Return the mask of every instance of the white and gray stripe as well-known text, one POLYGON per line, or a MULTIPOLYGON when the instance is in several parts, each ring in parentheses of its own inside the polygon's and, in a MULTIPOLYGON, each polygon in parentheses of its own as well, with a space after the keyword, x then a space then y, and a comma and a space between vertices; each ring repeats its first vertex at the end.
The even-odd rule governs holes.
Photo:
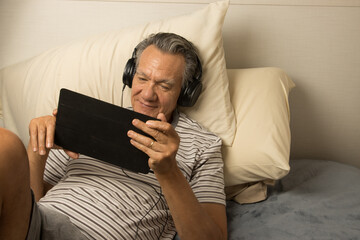
MULTIPOLYGON (((137 233, 137 239, 173 239, 176 230, 164 197, 161 193, 160 187, 153 173, 145 174, 137 174, 89 157, 82 155, 77 159, 71 159, 61 150, 52 150, 47 161, 44 180, 55 185, 39 203, 69 216, 72 222, 90 239, 134 239, 137 233)), ((205 130, 197 123, 180 113, 175 128, 181 139, 177 157, 178 165, 191 186, 199 202, 225 204, 223 173, 223 166, 221 152, 221 140, 215 135, 205 130)))

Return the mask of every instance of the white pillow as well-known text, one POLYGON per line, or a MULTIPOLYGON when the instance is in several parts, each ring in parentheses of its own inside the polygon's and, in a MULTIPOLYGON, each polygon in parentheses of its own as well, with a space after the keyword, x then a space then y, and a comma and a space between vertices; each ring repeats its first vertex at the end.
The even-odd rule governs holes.
MULTIPOLYGON (((222 138, 224 144, 231 145, 235 134, 235 118, 228 90, 228 83, 222 38, 222 26, 230 1, 221 1, 210 4, 201 10, 186 15, 149 23, 144 25, 106 33, 50 50, 34 58, 6 68, 1 71, 1 95, 4 123, 5 127, 15 132, 27 145, 28 137, 28 124, 32 118, 44 115, 50 114, 57 105, 60 88, 67 88, 119 105, 121 104, 122 73, 127 60, 131 57, 132 51, 137 44, 151 33, 160 32, 173 32, 183 36, 194 43, 198 47, 203 67, 203 92, 194 107, 182 109, 185 113, 222 138)), ((130 102, 130 93, 128 89, 124 95, 124 101, 127 106, 130 102)))
POLYGON ((288 96, 289 92, 295 85, 292 81, 281 69, 275 68, 253 68, 251 69, 233 69, 228 71, 231 101, 234 107, 237 123, 237 131, 232 146, 223 146, 222 150, 224 162, 225 185, 228 187, 233 186, 238 186, 243 189, 243 183, 253 183, 266 180, 274 180, 279 179, 286 175, 290 169, 289 165, 290 145, 290 130, 289 121, 290 115, 288 101, 288 96))

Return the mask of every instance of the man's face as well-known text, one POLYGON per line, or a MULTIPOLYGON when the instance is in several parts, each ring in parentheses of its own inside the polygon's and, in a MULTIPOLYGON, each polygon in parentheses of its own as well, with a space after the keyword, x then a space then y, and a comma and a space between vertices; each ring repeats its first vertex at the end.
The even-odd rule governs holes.
POLYGON ((151 45, 145 49, 142 54, 132 83, 131 101, 134 111, 156 118, 159 113, 164 113, 168 122, 171 120, 172 113, 175 109, 177 105, 177 100, 179 96, 181 89, 183 74, 185 66, 185 58, 181 55, 175 55, 163 52, 153 45, 151 45))

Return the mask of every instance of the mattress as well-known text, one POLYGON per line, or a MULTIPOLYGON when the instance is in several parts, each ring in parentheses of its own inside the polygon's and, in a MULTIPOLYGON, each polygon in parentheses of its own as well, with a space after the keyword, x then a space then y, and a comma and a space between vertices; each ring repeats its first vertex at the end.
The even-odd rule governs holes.
POLYGON ((264 201, 252 204, 241 205, 231 201, 227 202, 227 211, 229 239, 317 239, 360 239, 360 169, 347 165, 335 162, 320 160, 303 159, 290 161, 291 171, 287 176, 277 182, 275 186, 269 188, 268 198, 264 201))

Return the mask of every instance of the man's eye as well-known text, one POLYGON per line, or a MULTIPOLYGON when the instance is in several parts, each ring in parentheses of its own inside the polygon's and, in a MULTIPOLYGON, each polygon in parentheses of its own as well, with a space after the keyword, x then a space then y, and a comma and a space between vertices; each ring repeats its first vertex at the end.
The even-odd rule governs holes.
POLYGON ((163 84, 159 86, 164 90, 170 90, 170 87, 167 85, 163 84))

